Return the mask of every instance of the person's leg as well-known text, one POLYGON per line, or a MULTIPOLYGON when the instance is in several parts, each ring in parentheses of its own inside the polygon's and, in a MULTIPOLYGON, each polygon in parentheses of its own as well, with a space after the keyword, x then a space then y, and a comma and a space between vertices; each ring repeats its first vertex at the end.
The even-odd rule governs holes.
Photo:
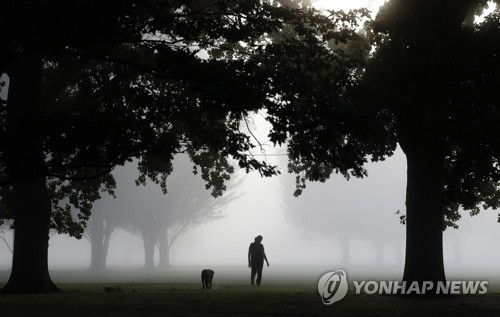
POLYGON ((260 266, 257 270, 257 278, 256 282, 258 286, 259 285, 261 284, 262 276, 263 266, 260 266))
POLYGON ((252 266, 251 269, 251 285, 254 285, 254 282, 255 276, 257 272, 257 268, 254 266, 252 266))

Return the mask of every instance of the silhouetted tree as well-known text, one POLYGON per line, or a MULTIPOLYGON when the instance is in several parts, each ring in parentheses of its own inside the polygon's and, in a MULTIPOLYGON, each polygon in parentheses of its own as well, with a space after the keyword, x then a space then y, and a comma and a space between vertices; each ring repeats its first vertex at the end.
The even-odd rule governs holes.
MULTIPOLYGON (((1 185, 9 187, 12 194, 15 226, 14 256, 11 277, 2 292, 35 293, 56 291, 47 268, 48 238, 53 204, 50 189, 75 185, 78 181, 105 176, 116 166, 137 158, 144 168, 141 172, 163 178, 170 172, 155 167, 155 158, 171 159, 175 153, 191 148, 196 155, 210 150, 235 159, 247 171, 256 169, 266 176, 274 175, 275 169, 247 154, 252 145, 249 137, 239 130, 239 121, 249 113, 260 108, 285 107, 288 99, 307 99, 300 95, 314 87, 315 93, 326 88, 336 95, 348 84, 357 62, 344 54, 328 50, 323 43, 329 40, 343 42, 356 37, 353 23, 358 14, 341 14, 328 17, 308 11, 292 10, 272 2, 254 0, 238 1, 213 0, 171 1, 72 1, 10 0, 0 2, 0 20, 6 27, 0 35, 0 72, 9 76, 8 98, 1 110, 0 160, 2 173, 1 185), (267 36, 282 32, 285 28, 294 30, 295 34, 271 43, 267 36), (318 85, 317 70, 332 85, 318 85)), ((209 186, 213 187, 215 173, 202 173, 209 186)), ((88 209, 75 218, 82 225, 89 216, 88 209)), ((67 224, 73 227, 72 217, 66 216, 67 224)))
POLYGON ((404 281, 445 281, 443 259, 442 232, 447 225, 453 225, 459 217, 459 208, 476 213, 480 206, 498 208, 499 198, 498 188, 500 177, 498 169, 499 146, 498 137, 498 90, 500 42, 498 41, 500 22, 498 11, 491 15, 480 25, 471 26, 470 16, 485 6, 485 1, 463 0, 458 1, 392 0, 383 7, 375 21, 373 38, 377 41, 378 48, 369 60, 360 85, 343 95, 350 106, 343 111, 317 118, 304 112, 303 116, 312 120, 285 120, 281 114, 278 119, 293 123, 286 128, 292 135, 289 144, 290 170, 299 174, 297 194, 303 189, 306 179, 325 181, 333 171, 348 176, 365 176, 363 166, 368 157, 376 161, 391 153, 398 143, 407 157, 406 225, 407 229, 404 281), (362 124, 347 120, 342 115, 355 113, 362 124), (384 144, 386 146, 370 147, 365 144, 384 144), (304 146, 306 140, 313 145, 312 149, 304 146))
MULTIPOLYGON (((224 211, 229 203, 236 198, 233 192, 234 188, 239 182, 233 179, 228 181, 224 192, 210 193, 193 172, 193 164, 187 155, 178 154, 173 162, 173 172, 168 178, 165 197, 158 197, 158 192, 144 190, 142 195, 135 197, 132 193, 127 196, 134 202, 127 203, 128 209, 128 224, 125 228, 133 233, 137 233, 143 239, 145 254, 145 267, 149 269, 154 267, 154 259, 155 249, 158 248, 159 254, 159 268, 167 268, 170 264, 170 251, 171 247, 179 237, 190 229, 197 225, 210 222, 224 217, 224 211)), ((218 157, 207 155, 199 159, 210 160, 218 157)), ((226 170, 231 170, 229 165, 226 170)))
POLYGON ((500 52, 498 37, 500 33, 498 14, 492 14, 483 25, 471 26, 466 23, 469 16, 484 5, 485 1, 415 1, 410 4, 399 0, 393 0, 381 11, 377 20, 377 28, 386 32, 387 36, 367 70, 366 82, 375 93, 377 106, 391 114, 391 128, 407 157, 408 173, 406 223, 407 231, 405 269, 403 279, 407 281, 445 280, 442 241, 442 230, 459 218, 459 208, 478 213, 478 205, 483 204, 487 207, 498 207, 498 183, 500 179, 497 162, 500 148, 497 139, 498 131, 498 89, 500 69, 497 56, 500 52))

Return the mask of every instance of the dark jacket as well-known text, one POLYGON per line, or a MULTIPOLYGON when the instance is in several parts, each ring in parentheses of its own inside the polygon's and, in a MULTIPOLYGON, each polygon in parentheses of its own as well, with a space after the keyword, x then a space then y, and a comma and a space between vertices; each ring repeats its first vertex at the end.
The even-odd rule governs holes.
POLYGON ((252 267, 262 267, 265 259, 267 260, 265 253, 263 244, 255 242, 254 242, 250 244, 249 249, 248 255, 249 263, 252 267))

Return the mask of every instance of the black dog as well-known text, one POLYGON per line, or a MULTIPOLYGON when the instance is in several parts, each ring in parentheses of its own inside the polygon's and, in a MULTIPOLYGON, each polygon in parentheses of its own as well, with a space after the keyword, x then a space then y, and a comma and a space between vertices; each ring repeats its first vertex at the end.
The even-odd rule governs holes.
POLYGON ((212 285, 212 280, 214 275, 214 271, 210 269, 203 269, 201 273, 201 277, 203 288, 204 290, 205 288, 210 289, 212 285))

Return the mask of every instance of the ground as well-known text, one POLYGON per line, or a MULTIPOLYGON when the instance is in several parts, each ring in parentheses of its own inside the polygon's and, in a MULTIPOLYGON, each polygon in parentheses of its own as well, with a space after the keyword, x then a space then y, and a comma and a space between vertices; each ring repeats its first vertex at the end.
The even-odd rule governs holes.
MULTIPOLYGON (((0 295, 0 316, 75 316, 104 316, 108 317, 119 316, 261 316, 424 316, 500 316, 500 287, 490 284, 487 295, 462 295, 449 298, 435 299, 420 299, 383 295, 355 295, 352 289, 343 300, 328 306, 322 303, 316 287, 316 278, 293 279, 293 274, 279 277, 265 276, 263 285, 259 287, 250 285, 246 279, 238 275, 246 270, 233 270, 231 274, 224 274, 223 268, 215 268, 214 286, 209 290, 203 290, 197 269, 187 270, 176 270, 160 274, 169 278, 158 278, 158 272, 135 271, 112 271, 102 275, 105 279, 101 280, 95 275, 91 276, 82 271, 68 272, 54 272, 53 278, 64 292, 47 295, 0 295)), ((5 275, 0 274, 0 285, 5 275)))

